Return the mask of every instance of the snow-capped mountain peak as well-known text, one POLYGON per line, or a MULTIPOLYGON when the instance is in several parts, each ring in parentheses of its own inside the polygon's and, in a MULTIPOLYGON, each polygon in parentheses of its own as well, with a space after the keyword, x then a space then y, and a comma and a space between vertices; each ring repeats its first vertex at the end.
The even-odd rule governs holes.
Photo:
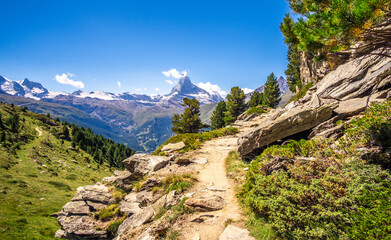
POLYGON ((193 84, 188 76, 187 75, 180 78, 180 79, 179 83, 171 90, 170 94, 166 95, 165 98, 171 100, 179 101, 180 102, 186 97, 191 98, 195 98, 200 101, 201 104, 205 104, 218 102, 223 100, 223 99, 217 92, 213 93, 209 93, 209 92, 193 84))

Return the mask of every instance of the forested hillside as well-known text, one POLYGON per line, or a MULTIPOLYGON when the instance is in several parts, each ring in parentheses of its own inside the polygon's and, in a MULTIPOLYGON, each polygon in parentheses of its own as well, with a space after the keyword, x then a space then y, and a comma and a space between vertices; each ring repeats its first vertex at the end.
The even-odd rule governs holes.
POLYGON ((31 239, 53 239, 55 231, 58 227, 57 219, 49 216, 61 210, 61 206, 72 198, 77 187, 98 181, 103 177, 110 175, 114 169, 121 167, 123 159, 133 154, 132 150, 121 144, 117 144, 110 140, 96 135, 90 130, 53 119, 48 115, 39 114, 28 111, 26 107, 19 107, 1 103, 0 108, 0 161, 0 239, 7 239, 31 239))

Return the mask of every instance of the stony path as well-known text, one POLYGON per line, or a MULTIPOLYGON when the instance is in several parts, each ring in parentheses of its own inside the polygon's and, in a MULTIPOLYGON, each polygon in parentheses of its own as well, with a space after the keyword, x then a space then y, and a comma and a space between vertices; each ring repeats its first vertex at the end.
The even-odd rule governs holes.
POLYGON ((219 138, 206 142, 202 148, 194 152, 197 156, 208 159, 208 163, 203 166, 199 169, 198 182, 195 187, 196 196, 200 196, 217 195, 222 197, 225 202, 225 206, 222 210, 218 211, 203 213, 195 213, 192 217, 193 219, 199 216, 205 215, 213 215, 213 217, 208 217, 207 220, 202 223, 193 223, 192 221, 182 234, 183 239, 195 240, 202 239, 202 240, 206 239, 210 240, 219 239, 219 237, 224 230, 226 221, 239 221, 243 219, 242 213, 235 196, 234 186, 230 179, 226 176, 225 159, 229 152, 237 149, 237 137, 229 136, 231 137, 219 138))

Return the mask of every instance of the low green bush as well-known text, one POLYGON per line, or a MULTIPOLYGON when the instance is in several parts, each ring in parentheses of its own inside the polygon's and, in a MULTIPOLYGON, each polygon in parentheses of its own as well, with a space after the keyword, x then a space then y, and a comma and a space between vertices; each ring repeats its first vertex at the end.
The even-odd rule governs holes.
POLYGON ((362 116, 357 118, 346 125, 345 135, 336 141, 330 139, 322 140, 308 140, 291 141, 282 146, 273 146, 268 148, 250 164, 245 183, 239 197, 245 207, 248 218, 248 225, 254 235, 260 238, 307 239, 389 239, 391 226, 391 176, 388 170, 383 168, 385 164, 371 164, 370 159, 362 159, 362 147, 369 149, 374 146, 379 146, 385 153, 389 151, 388 125, 391 120, 391 100, 381 104, 373 104, 362 116))

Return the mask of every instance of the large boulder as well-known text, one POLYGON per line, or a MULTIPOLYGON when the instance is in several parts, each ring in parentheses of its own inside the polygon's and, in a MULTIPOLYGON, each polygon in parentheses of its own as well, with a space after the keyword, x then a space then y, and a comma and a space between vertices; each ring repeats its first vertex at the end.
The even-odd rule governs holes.
POLYGON ((251 153, 257 149, 261 148, 279 140, 310 129, 327 120, 332 117, 333 110, 336 106, 336 104, 329 104, 331 105, 326 105, 316 108, 311 108, 307 106, 300 106, 292 109, 282 114, 274 120, 270 117, 264 121, 262 123, 257 129, 243 133, 238 140, 238 151, 241 157, 243 157, 251 153))
POLYGON ((155 156, 148 154, 136 154, 122 161, 126 169, 131 173, 134 178, 139 178, 152 171, 157 171, 162 168, 166 166, 169 162, 169 158, 164 156, 155 156))
POLYGON ((97 229, 104 229, 107 224, 98 220, 93 217, 94 212, 95 212, 115 202, 115 201, 107 186, 99 184, 94 185, 90 185, 78 188, 72 200, 64 205, 61 212, 57 214, 59 223, 61 227, 61 229, 57 231, 56 236, 58 237, 70 239, 106 239, 110 236, 107 231, 97 229))

